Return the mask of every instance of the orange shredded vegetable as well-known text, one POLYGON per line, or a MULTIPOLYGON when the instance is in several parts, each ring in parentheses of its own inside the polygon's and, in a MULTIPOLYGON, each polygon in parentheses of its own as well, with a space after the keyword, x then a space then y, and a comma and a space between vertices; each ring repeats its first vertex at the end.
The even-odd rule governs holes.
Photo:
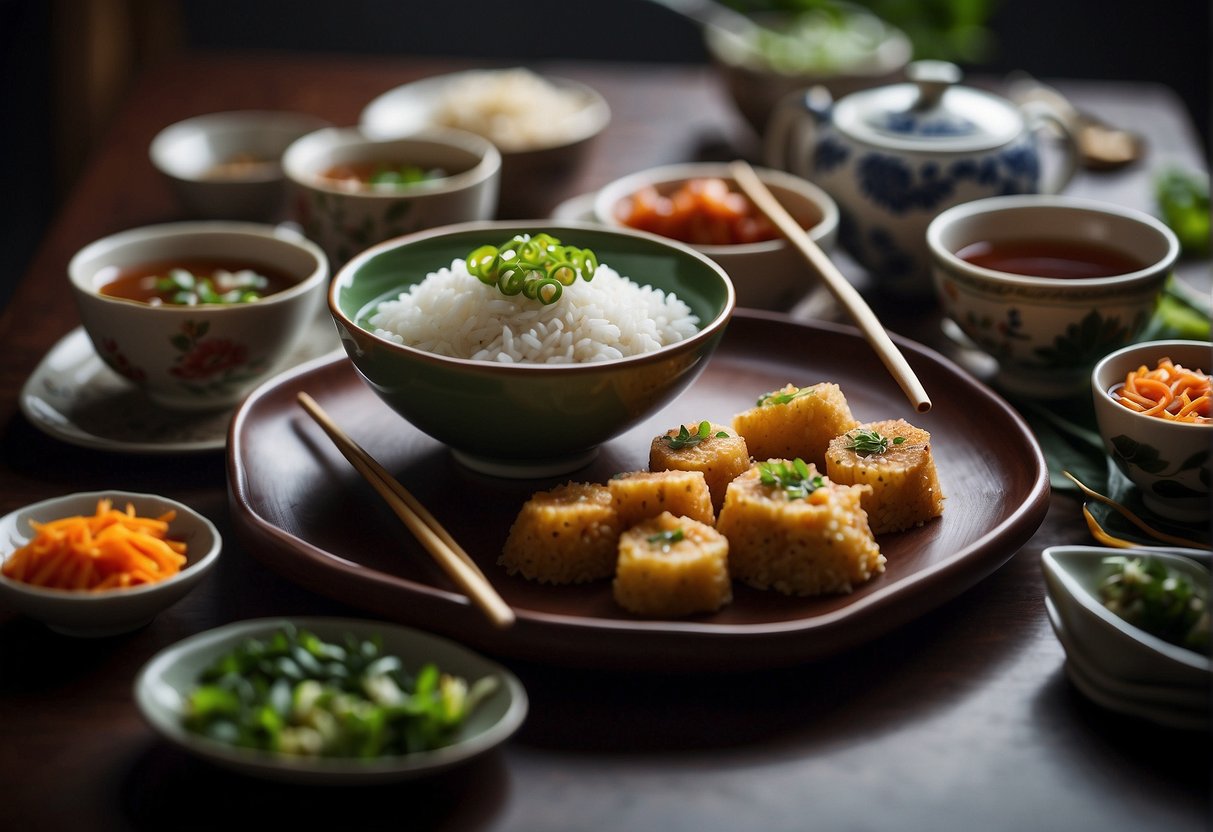
POLYGON ((73 516, 44 523, 30 522, 35 531, 35 537, 5 560, 2 571, 7 578, 42 587, 75 590, 100 590, 135 586, 161 581, 178 573, 186 561, 186 543, 167 538, 169 523, 177 516, 174 510, 155 518, 138 517, 129 503, 125 512, 114 509, 110 500, 102 498, 92 516, 73 516))
POLYGON ((1202 371, 1189 369, 1173 363, 1170 358, 1162 358, 1155 369, 1151 370, 1144 365, 1128 373, 1124 383, 1109 390, 1113 399, 1128 408, 1142 414, 1180 422, 1195 423, 1210 423, 1213 419, 1210 414, 1211 403, 1210 376, 1202 371))

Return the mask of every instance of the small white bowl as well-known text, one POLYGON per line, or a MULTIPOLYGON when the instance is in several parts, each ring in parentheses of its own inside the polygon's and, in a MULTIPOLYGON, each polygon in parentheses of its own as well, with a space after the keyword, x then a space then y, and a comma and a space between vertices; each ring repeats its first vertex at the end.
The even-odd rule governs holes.
POLYGON ((131 631, 147 624, 159 613, 181 599, 199 583, 216 563, 221 549, 221 537, 212 522, 186 505, 161 496, 115 490, 77 493, 43 501, 12 512, 0 519, 0 562, 34 537, 31 521, 43 523, 67 517, 94 514, 99 499, 108 498, 118 510, 132 504, 139 516, 159 516, 173 509, 177 515, 170 525, 170 536, 187 544, 187 563, 178 574, 157 583, 127 588, 92 591, 75 591, 37 587, 0 575, 0 598, 14 609, 47 625, 50 629, 66 635, 84 637, 107 637, 131 631))
MULTIPOLYGON (((496 144, 502 155, 501 188, 496 217, 501 218, 526 218, 546 215, 554 205, 553 196, 586 160, 593 141, 610 123, 611 110, 601 94, 589 86, 570 79, 541 75, 541 79, 553 88, 577 102, 575 110, 557 129, 540 119, 534 132, 541 137, 527 141, 507 142, 494 139, 495 131, 488 124, 495 119, 509 120, 514 117, 517 102, 502 101, 496 111, 485 116, 485 126, 475 131, 496 144)), ((391 89, 371 101, 361 113, 360 128, 370 137, 378 139, 398 138, 432 126, 454 126, 473 130, 471 123, 443 124, 443 112, 451 97, 520 72, 515 69, 474 69, 429 77, 391 89)))
POLYGON ((356 785, 388 782, 426 776, 469 761, 506 741, 524 721, 529 701, 521 682, 510 671, 454 642, 416 630, 376 621, 332 618, 299 618, 295 619, 262 619, 238 622, 191 636, 161 651, 147 663, 136 678, 134 692, 137 705, 153 729, 176 746, 220 766, 262 779, 303 784, 356 785), (440 670, 466 679, 470 684, 487 676, 495 676, 501 683, 469 716, 451 744, 438 749, 375 759, 312 758, 277 754, 225 744, 190 732, 182 723, 187 696, 197 685, 200 672, 248 638, 266 638, 288 623, 310 631, 326 641, 341 643, 347 634, 359 639, 380 638, 385 653, 398 656, 407 668, 415 669, 425 662, 434 662, 440 670))
POLYGON ((279 220, 286 194, 286 182, 280 162, 283 152, 297 138, 328 125, 323 119, 301 113, 268 111, 231 111, 197 116, 168 126, 153 139, 148 152, 152 163, 171 183, 183 204, 195 217, 270 222, 279 220))
POLYGON ((1100 434, 1107 452, 1120 471, 1136 485, 1143 501, 1150 510, 1163 517, 1184 522, 1209 522, 1212 495, 1210 489, 1213 449, 1213 423, 1181 423, 1135 412, 1114 400, 1109 392, 1113 387, 1124 382, 1128 373, 1143 366, 1153 371, 1160 358, 1168 357, 1174 362, 1189 369, 1213 372, 1213 344, 1206 341, 1167 340, 1139 343, 1112 352, 1097 363, 1091 375, 1091 393, 1100 434))
POLYGON ((329 273, 327 260, 320 248, 294 231, 267 225, 218 221, 196 221, 149 226, 120 232, 89 244, 74 256, 68 265, 68 276, 83 325, 99 356, 109 367, 141 390, 157 405, 182 411, 228 408, 280 368, 323 311, 329 273), (113 270, 155 263, 201 260, 231 261, 234 266, 279 271, 293 281, 292 286, 251 303, 186 306, 167 304, 157 306, 102 294, 101 288, 113 278, 113 270))
POLYGON ((284 155, 283 166, 293 188, 292 215, 300 224, 306 236, 324 248, 334 272, 356 255, 377 243, 427 228, 467 221, 491 219, 496 209, 501 175, 501 155, 490 141, 467 131, 427 127, 402 138, 386 139, 369 138, 356 128, 332 128, 311 133, 292 144, 284 155), (440 169, 448 174, 441 178, 392 189, 349 187, 324 176, 333 166, 359 163, 415 165, 424 169, 440 169))
MULTIPOLYGON (((769 241, 731 245, 705 245, 681 241, 718 263, 729 275, 734 284, 738 306, 781 311, 787 311, 820 283, 801 255, 781 235, 769 241)), ((728 163, 689 163, 647 169, 617 179, 600 189, 594 199, 593 212, 595 221, 612 228, 629 228, 618 216, 618 208, 625 199, 647 187, 654 187, 660 194, 668 195, 692 179, 724 179, 732 190, 738 190, 728 163)), ((811 238, 827 253, 834 247, 838 233, 839 210, 835 202, 825 191, 794 174, 759 167, 755 172, 776 198, 802 226, 807 227, 811 238)))
POLYGON ((1054 603, 1064 627, 1089 660, 1109 676, 1126 683, 1185 686, 1208 691, 1213 678, 1213 664, 1208 656, 1167 642, 1127 622, 1105 607, 1098 595, 1099 584, 1107 572, 1101 561, 1110 556, 1147 556, 1164 561, 1168 566, 1183 571, 1207 585, 1210 579, 1208 569, 1190 558, 1154 549, 1114 549, 1076 545, 1047 547, 1042 553, 1042 565, 1048 596, 1054 603))

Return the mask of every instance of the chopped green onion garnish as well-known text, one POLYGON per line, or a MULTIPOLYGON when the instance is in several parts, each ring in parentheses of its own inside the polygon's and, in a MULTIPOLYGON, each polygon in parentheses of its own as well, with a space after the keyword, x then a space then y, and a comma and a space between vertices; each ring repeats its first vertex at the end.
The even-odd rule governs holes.
POLYGON ((794 392, 777 392, 764 395, 757 400, 757 406, 782 405, 801 397, 815 394, 814 388, 802 388, 794 392))
POLYGON ((562 296, 562 287, 572 285, 578 277, 590 281, 598 265, 596 256, 588 249, 562 245, 558 239, 544 232, 532 236, 519 234, 499 246, 483 245, 472 251, 465 260, 469 273, 488 285, 496 285, 503 294, 510 295, 522 294, 529 299, 535 299, 546 305, 556 302, 562 296))
POLYGON ((669 551, 672 545, 684 539, 684 532, 680 527, 672 530, 667 530, 651 535, 647 537, 647 542, 654 546, 659 546, 665 551, 669 551))

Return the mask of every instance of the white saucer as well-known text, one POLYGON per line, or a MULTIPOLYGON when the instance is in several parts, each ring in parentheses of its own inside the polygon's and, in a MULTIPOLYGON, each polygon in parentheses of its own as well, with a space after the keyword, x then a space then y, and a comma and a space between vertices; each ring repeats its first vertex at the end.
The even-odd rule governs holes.
MULTIPOLYGON (((101 450, 145 454, 162 454, 221 450, 225 446, 228 427, 235 408, 200 412, 173 411, 160 407, 103 363, 82 327, 77 327, 61 339, 44 357, 24 385, 18 402, 23 413, 36 428, 55 438, 71 444, 101 450)), ((312 330, 284 364, 283 370, 342 349, 331 319, 327 316, 317 318, 312 330)))

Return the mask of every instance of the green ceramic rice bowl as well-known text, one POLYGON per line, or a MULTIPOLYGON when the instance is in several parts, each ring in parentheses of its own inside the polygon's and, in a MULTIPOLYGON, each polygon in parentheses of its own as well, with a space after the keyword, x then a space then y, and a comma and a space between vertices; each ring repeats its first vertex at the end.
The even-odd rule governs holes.
MULTIPOLYGON (((734 308, 734 289, 726 273, 717 264, 687 246, 642 232, 584 224, 509 221, 464 223, 420 232, 383 243, 360 254, 339 272, 330 289, 329 303, 346 351, 363 379, 392 408, 420 430, 449 446, 458 460, 479 471, 500 476, 549 476, 573 470, 591 462, 601 444, 619 435, 674 398, 695 380, 718 344, 734 308), (396 342, 376 332, 370 320, 380 306, 484 244, 497 244, 517 234, 546 232, 567 244, 592 249, 602 264, 638 284, 676 295, 698 319, 698 331, 650 352, 583 363, 515 363, 442 355, 396 342)), ((458 327, 464 315, 446 312, 443 327, 458 327)), ((600 270, 603 287, 612 275, 600 270)))

